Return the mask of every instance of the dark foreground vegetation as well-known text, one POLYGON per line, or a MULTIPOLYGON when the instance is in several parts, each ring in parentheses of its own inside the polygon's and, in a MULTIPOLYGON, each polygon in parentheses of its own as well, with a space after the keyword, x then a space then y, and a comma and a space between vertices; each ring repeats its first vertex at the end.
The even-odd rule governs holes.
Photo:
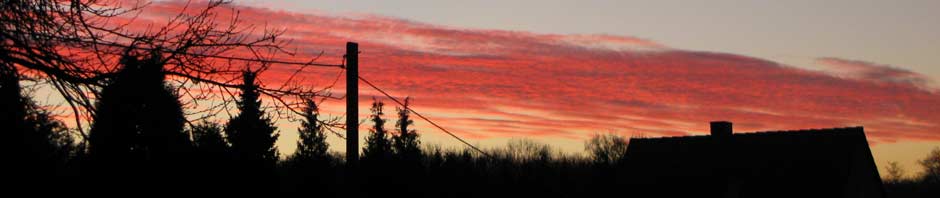
POLYGON ((935 148, 924 158, 919 163, 923 169, 921 173, 913 176, 908 176, 904 173, 907 172, 899 166, 897 162, 889 162, 885 168, 887 169, 885 173, 882 173, 886 194, 890 197, 933 197, 940 196, 940 148, 935 148))

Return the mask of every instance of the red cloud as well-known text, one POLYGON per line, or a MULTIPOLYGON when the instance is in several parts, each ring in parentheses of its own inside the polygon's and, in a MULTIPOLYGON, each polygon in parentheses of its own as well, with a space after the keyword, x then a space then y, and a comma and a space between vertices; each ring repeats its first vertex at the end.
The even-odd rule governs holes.
MULTIPOLYGON (((740 131, 833 127, 865 125, 872 141, 900 139, 940 140, 940 94, 919 88, 925 78, 918 74, 868 63, 828 58, 819 61, 837 67, 851 67, 861 70, 851 76, 870 80, 837 77, 826 73, 795 68, 769 61, 740 55, 674 49, 640 38, 606 35, 560 35, 510 31, 463 29, 377 16, 335 16, 303 14, 239 6, 241 18, 247 22, 287 28, 295 47, 308 54, 324 51, 324 62, 339 62, 345 41, 360 42, 360 75, 399 96, 409 95, 413 97, 414 108, 454 130, 475 137, 540 136, 580 138, 589 133, 613 129, 650 135, 681 135, 706 131, 708 120, 733 120, 740 131)), ((332 67, 303 74, 317 86, 332 81, 338 71, 332 67)), ((182 2, 158 2, 147 11, 151 16, 167 16, 178 11, 182 2)), ((262 77, 269 81, 276 81, 289 74, 289 66, 282 65, 262 77)), ((425 132, 435 131, 425 123, 418 122, 425 132)), ((364 94, 375 94, 362 86, 364 94)))

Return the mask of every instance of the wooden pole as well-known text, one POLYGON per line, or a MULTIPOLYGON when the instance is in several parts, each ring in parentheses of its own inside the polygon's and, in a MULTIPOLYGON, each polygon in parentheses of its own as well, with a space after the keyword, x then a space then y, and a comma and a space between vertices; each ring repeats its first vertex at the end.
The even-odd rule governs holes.
POLYGON ((347 166, 354 167, 358 166, 359 156, 358 110, 358 49, 358 44, 353 42, 347 42, 346 49, 346 101, 347 99, 346 108, 346 158, 347 166))

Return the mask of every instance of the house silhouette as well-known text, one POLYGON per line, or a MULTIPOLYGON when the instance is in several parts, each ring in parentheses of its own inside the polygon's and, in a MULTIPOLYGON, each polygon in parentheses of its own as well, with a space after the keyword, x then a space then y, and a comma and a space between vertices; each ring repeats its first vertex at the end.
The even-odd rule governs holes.
POLYGON ((625 158, 626 170, 620 173, 632 191, 642 197, 851 197, 884 197, 883 187, 862 127, 738 133, 732 133, 732 122, 711 122, 711 135, 653 138, 631 138, 625 158))

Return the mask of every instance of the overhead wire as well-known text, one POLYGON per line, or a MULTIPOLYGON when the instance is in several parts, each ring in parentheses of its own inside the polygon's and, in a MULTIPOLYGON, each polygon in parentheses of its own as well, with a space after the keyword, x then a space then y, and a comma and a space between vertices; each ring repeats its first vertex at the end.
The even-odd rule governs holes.
POLYGON ((456 139, 470 148, 482 154, 487 157, 492 157, 491 155, 466 141, 455 134, 429 119, 413 109, 407 106, 399 100, 386 92, 361 76, 357 76, 359 80, 363 81, 365 83, 391 100, 402 106, 404 108, 418 116, 420 118, 426 121, 435 127, 447 134, 456 139))

